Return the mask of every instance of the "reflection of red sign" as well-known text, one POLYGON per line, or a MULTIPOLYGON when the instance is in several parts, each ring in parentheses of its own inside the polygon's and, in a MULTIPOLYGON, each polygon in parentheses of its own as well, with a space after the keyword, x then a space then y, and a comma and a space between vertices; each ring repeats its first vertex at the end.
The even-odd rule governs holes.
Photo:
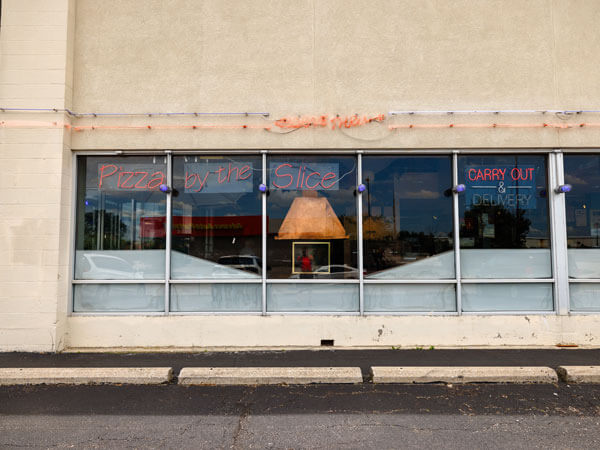
MULTIPOLYGON (((172 221, 172 235, 177 236, 252 236, 260 235, 262 230, 262 225, 261 216, 241 216, 207 217, 185 216, 173 216, 172 221)), ((164 238, 166 228, 165 217, 142 217, 140 220, 142 238, 164 238)))

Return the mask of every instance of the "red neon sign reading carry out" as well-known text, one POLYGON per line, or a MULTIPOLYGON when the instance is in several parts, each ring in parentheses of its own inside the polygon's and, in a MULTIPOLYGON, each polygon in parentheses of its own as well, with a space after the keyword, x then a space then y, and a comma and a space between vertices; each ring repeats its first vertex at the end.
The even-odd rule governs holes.
POLYGON ((157 190, 160 185, 167 183, 167 178, 165 172, 156 168, 138 164, 120 164, 100 163, 98 166, 98 189, 105 190, 157 190))
POLYGON ((485 168, 471 168, 467 170, 467 179, 470 181, 503 181, 507 180, 518 181, 530 181, 534 179, 534 175, 535 167, 516 167, 512 168, 508 167, 485 168))
POLYGON ((270 182, 271 188, 278 189, 301 190, 339 190, 339 164, 335 164, 319 163, 315 164, 303 163, 270 163, 270 182))

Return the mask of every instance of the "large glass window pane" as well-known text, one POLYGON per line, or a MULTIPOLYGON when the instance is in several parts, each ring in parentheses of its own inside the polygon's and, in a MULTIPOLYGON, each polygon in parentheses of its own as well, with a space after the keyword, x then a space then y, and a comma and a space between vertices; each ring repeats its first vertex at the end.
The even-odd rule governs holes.
MULTIPOLYGON (((600 278, 600 155, 564 155, 564 164, 565 182, 572 185, 572 191, 565 195, 569 273, 569 278, 600 278)), ((576 292, 589 292, 589 289, 577 287, 576 292)))
POLYGON ((165 288, 164 284, 76 284, 74 287, 74 294, 73 298, 74 308, 74 312, 159 312, 165 310, 165 288))
POLYGON ((600 311, 600 283, 570 283, 570 309, 573 311, 583 312, 590 311, 600 311))
POLYGON ((467 312, 506 311, 553 311, 553 304, 552 283, 538 283, 532 284, 521 283, 507 284, 503 283, 501 284, 462 284, 462 309, 467 312))
POLYGON ((123 157, 78 157, 75 279, 163 279, 165 271, 165 229, 166 195, 158 189, 160 185, 166 183, 166 156, 127 156, 123 157))
POLYGON ((456 311, 455 285, 435 284, 364 284, 364 293, 365 311, 370 312, 392 312, 396 311, 421 312, 436 312, 440 311, 447 312, 456 311))
POLYGON ((466 185, 466 191, 459 196, 461 265, 463 278, 551 278, 550 236, 548 214, 546 156, 512 155, 507 156, 465 156, 459 158, 459 180, 466 185))
POLYGON ((270 312, 357 312, 359 309, 358 284, 342 284, 306 283, 281 284, 271 284, 267 286, 267 310, 270 312))
POLYGON ((455 273, 452 232, 452 177, 451 158, 447 156, 417 157, 401 156, 397 157, 377 156, 364 156, 363 161, 363 180, 368 189, 362 194, 363 214, 364 266, 367 278, 386 279, 420 279, 453 278, 455 273))
POLYGON ((239 156, 225 158, 209 156, 173 156, 173 184, 175 191, 172 202, 172 235, 171 278, 176 279, 246 278, 260 278, 262 269, 261 251, 262 247, 262 204, 258 186, 262 178, 262 164, 260 156, 239 156))
POLYGON ((258 312, 262 311, 262 284, 226 284, 217 283, 213 284, 171 284, 171 311, 200 312, 238 312, 253 311, 258 312))
POLYGON ((358 278, 356 236, 356 158, 348 156, 325 157, 319 156, 300 157, 273 157, 268 160, 269 197, 267 201, 268 223, 268 278, 344 279, 358 278))

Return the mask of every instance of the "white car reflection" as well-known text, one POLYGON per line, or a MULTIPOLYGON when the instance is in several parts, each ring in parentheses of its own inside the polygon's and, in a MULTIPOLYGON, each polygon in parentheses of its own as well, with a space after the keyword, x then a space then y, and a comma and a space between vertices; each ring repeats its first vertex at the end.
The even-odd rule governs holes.
POLYGON ((357 268, 347 265, 328 265, 319 267, 311 274, 294 274, 289 278, 296 279, 304 278, 325 279, 359 279, 359 272, 357 268))
POLYGON ((141 272, 135 270, 131 264, 122 258, 116 256, 100 254, 84 254, 82 259, 81 274, 83 279, 139 279, 143 278, 141 272))

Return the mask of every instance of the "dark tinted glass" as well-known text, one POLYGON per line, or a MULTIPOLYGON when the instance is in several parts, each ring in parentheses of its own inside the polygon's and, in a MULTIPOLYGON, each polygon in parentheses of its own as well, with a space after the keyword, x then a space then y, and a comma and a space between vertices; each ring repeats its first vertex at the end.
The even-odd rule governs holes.
POLYGON ((123 157, 78 157, 76 252, 75 279, 159 279, 164 277, 164 267, 166 196, 158 187, 167 182, 166 156, 147 156, 141 157, 127 156, 123 157))
POLYGON ((572 185, 572 191, 565 195, 567 223, 568 248, 600 248, 600 155, 564 155, 565 182, 572 185))
POLYGON ((450 157, 364 156, 363 161, 363 181, 368 189, 362 194, 363 208, 364 265, 368 276, 387 278, 452 278, 454 274, 452 227, 452 173, 450 157))
POLYGON ((173 184, 176 194, 173 198, 172 227, 172 247, 171 274, 173 278, 236 278, 257 277, 261 269, 256 259, 250 257, 261 257, 262 205, 258 186, 262 178, 262 158, 255 156, 238 156, 229 158, 206 156, 175 156, 173 160, 173 184))

